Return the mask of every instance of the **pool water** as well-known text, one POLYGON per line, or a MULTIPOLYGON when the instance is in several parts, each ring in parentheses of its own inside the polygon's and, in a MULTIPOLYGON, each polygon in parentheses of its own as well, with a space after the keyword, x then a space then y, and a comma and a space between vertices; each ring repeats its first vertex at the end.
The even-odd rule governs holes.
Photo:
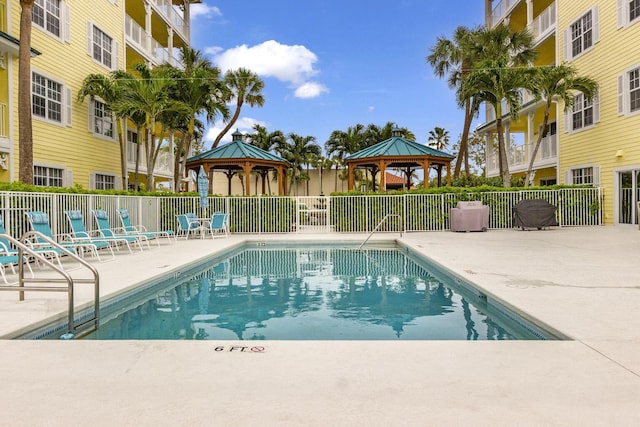
POLYGON ((123 312, 119 309, 103 310, 111 318, 84 339, 189 340, 493 340, 540 339, 524 327, 489 307, 476 294, 456 285, 454 278, 443 275, 441 271, 397 247, 379 247, 360 250, 332 245, 326 246, 258 247, 254 245, 231 253, 224 259, 217 258, 186 274, 180 274, 168 285, 151 296, 127 305, 131 308, 123 312))

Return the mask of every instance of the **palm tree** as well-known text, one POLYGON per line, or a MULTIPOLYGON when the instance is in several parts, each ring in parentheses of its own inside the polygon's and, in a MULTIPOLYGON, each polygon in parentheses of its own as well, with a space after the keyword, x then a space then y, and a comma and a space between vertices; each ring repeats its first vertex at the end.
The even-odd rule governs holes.
MULTIPOLYGON (((433 130, 429 131, 429 135, 428 139, 429 143, 428 145, 436 149, 441 151, 447 147, 449 142, 449 132, 443 128, 436 126, 433 130)), ((442 181, 441 176, 442 170, 442 166, 437 166, 438 178, 438 185, 440 185, 442 181)))
POLYGON ((388 122, 381 127, 374 124, 369 124, 366 129, 365 134, 365 144, 361 148, 366 148, 388 139, 393 136, 394 131, 399 130, 404 138, 411 140, 416 140, 415 134, 405 127, 398 127, 392 122, 388 122))
MULTIPOLYGON (((133 79, 133 76, 123 71, 120 70, 111 72, 108 76, 101 74, 91 74, 85 77, 79 90, 77 96, 78 102, 82 102, 88 96, 101 98, 105 103, 108 109, 112 112, 114 103, 118 100, 123 89, 121 83, 125 80, 133 79)), ((127 156, 126 144, 124 136, 124 123, 127 117, 125 114, 114 114, 116 117, 116 127, 120 151, 120 160, 122 184, 122 188, 126 189, 128 185, 127 156)))
POLYGON ((244 68, 238 68, 240 69, 227 71, 225 74, 224 81, 229 91, 227 94, 227 101, 230 101, 234 96, 236 99, 236 108, 233 115, 221 132, 215 139, 212 148, 216 148, 223 137, 233 126, 240 114, 243 104, 246 103, 251 107, 263 107, 265 100, 262 92, 264 88, 264 83, 256 73, 244 68))
MULTIPOLYGON (((462 83, 470 71, 475 60, 474 55, 473 40, 479 30, 474 30, 460 25, 454 32, 452 40, 444 38, 438 38, 436 43, 431 49, 431 54, 425 59, 433 67, 435 75, 441 78, 448 74, 449 86, 460 91, 462 83)), ((478 114, 479 104, 473 96, 465 97, 457 97, 461 101, 465 111, 462 137, 460 143, 460 149, 454 170, 454 178, 460 175, 463 158, 465 162, 465 172, 469 174, 468 147, 468 138, 473 118, 478 114)))
POLYGON ((296 179, 298 172, 302 170, 302 165, 306 163, 310 154, 314 154, 319 155, 321 151, 320 146, 315 143, 316 138, 312 136, 303 137, 294 133, 290 133, 288 136, 288 140, 277 149, 283 158, 290 162, 291 166, 291 173, 288 194, 290 194, 292 186, 296 179))
POLYGON ((33 141, 32 118, 31 89, 31 69, 30 65, 31 53, 31 41, 32 13, 35 0, 20 0, 21 11, 20 20, 19 68, 18 106, 19 126, 19 180, 24 183, 33 184, 33 141))
POLYGON ((183 70, 169 65, 164 65, 176 83, 172 96, 183 103, 187 107, 185 128, 181 138, 177 142, 175 149, 176 156, 174 164, 174 191, 178 190, 181 178, 186 168, 186 159, 191 151, 191 147, 196 131, 197 121, 196 116, 204 113, 208 123, 213 123, 217 115, 222 116, 223 120, 228 120, 230 113, 225 101, 229 95, 228 90, 220 78, 220 70, 216 67, 199 51, 185 45, 180 51, 181 61, 184 66, 183 70))
MULTIPOLYGON (((248 140, 250 144, 268 152, 272 151, 277 147, 281 146, 286 140, 286 138, 283 133, 279 130, 274 131, 269 133, 265 127, 256 123, 253 127, 255 132, 248 135, 248 140)), ((265 180, 268 187, 268 193, 271 194, 270 183, 267 179, 268 171, 257 172, 262 179, 262 193, 265 194, 265 180)), ((256 189, 258 188, 257 175, 256 177, 256 189)))
POLYGON ((156 141, 159 119, 164 114, 188 114, 188 108, 183 103, 169 98, 175 83, 163 68, 151 69, 145 64, 139 63, 134 67, 140 74, 139 78, 123 81, 123 91, 120 98, 114 104, 114 111, 127 116, 140 115, 144 116, 144 143, 147 168, 147 190, 154 190, 153 171, 160 146, 156 141))
POLYGON ((459 101, 472 97, 480 101, 487 102, 493 106, 496 116, 496 131, 498 138, 499 164, 500 172, 504 187, 510 187, 510 175, 506 148, 503 131, 503 101, 508 107, 511 120, 517 120, 522 101, 520 89, 526 89, 533 90, 533 68, 528 67, 538 54, 533 47, 533 36, 528 30, 518 31, 513 31, 503 23, 491 29, 483 30, 478 33, 476 39, 476 58, 484 58, 473 65, 474 69, 464 80, 458 93, 459 101))
POLYGON ((596 81, 588 77, 579 76, 574 66, 564 63, 558 66, 542 67, 538 68, 536 72, 534 90, 534 95, 539 98, 545 101, 544 118, 539 130, 537 140, 530 158, 529 165, 526 174, 525 185, 529 186, 533 185, 533 176, 532 172, 535 159, 543 138, 546 136, 551 106, 553 101, 559 99, 563 100, 565 113, 574 107, 575 102, 574 91, 578 91, 582 92, 585 98, 590 101, 596 96, 598 85, 596 81))
POLYGON ((443 128, 436 126, 433 130, 429 131, 429 135, 428 139, 429 143, 428 145, 440 151, 445 149, 448 147, 449 139, 449 132, 443 128))

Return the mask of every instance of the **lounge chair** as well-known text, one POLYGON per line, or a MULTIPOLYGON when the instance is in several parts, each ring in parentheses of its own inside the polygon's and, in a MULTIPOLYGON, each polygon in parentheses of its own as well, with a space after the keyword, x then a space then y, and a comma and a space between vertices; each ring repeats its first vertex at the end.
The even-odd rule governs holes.
POLYGON ((102 237, 113 239, 114 238, 125 239, 132 244, 137 244, 140 250, 143 251, 143 241, 150 249, 149 239, 145 236, 140 234, 136 235, 129 235, 121 233, 117 233, 116 230, 111 228, 107 212, 104 210, 93 210, 92 212, 100 233, 102 237))
POLYGON ((227 213, 217 212, 212 214, 212 216, 207 228, 213 238, 220 235, 229 238, 228 226, 227 224, 229 215, 227 213))
POLYGON ((129 214, 127 209, 117 209, 118 214, 123 227, 122 227, 126 235, 132 235, 141 234, 145 236, 149 239, 155 239, 159 247, 160 245, 159 238, 163 237, 169 239, 170 243, 172 240, 172 238, 175 234, 173 230, 153 231, 149 231, 142 225, 132 225, 129 214))
POLYGON ((204 229, 202 224, 193 213, 188 213, 186 214, 176 215, 178 223, 178 235, 184 234, 187 240, 192 233, 196 234, 200 234, 202 238, 204 229))
MULTIPOLYGON (((13 248, 8 239, 9 236, 4 227, 2 217, 0 217, 0 274, 6 284, 10 284, 7 279, 5 272, 5 266, 9 265, 14 275, 16 272, 14 266, 19 263, 19 252, 13 248)), ((24 256, 23 261, 27 266, 33 278, 33 272, 27 256, 24 256)))
MULTIPOLYGON (((90 253, 102 262, 98 250, 104 248, 108 245, 91 242, 83 242, 75 241, 68 235, 63 235, 62 240, 58 240, 53 234, 49 224, 49 217, 45 212, 37 211, 29 211, 25 213, 33 231, 40 233, 49 239, 54 241, 60 246, 73 253, 78 255, 82 255, 86 252, 90 253)), ((48 242, 37 237, 27 243, 36 250, 54 253, 59 265, 61 266, 60 256, 64 254, 63 251, 58 248, 51 246, 48 242)))
POLYGON ((128 239, 124 238, 116 238, 118 237, 111 238, 100 236, 92 236, 87 230, 84 224, 84 219, 81 211, 77 210, 66 210, 65 213, 66 216, 72 231, 71 235, 73 240, 80 242, 96 243, 101 248, 109 247, 113 256, 115 257, 112 247, 118 249, 120 244, 126 246, 130 253, 133 253, 128 239))

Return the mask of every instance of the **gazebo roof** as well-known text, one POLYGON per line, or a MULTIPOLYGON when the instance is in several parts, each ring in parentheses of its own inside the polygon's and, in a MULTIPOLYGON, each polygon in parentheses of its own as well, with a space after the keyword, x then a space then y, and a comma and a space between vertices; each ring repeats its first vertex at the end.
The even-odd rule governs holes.
POLYGON ((252 159, 276 162, 283 162, 288 163, 285 159, 254 146, 246 143, 241 140, 237 139, 226 144, 187 159, 188 163, 205 160, 236 159, 252 159))
POLYGON ((374 157, 419 156, 427 156, 454 159, 455 156, 418 143, 400 136, 393 136, 388 139, 359 151, 345 158, 345 160, 354 160, 374 157))

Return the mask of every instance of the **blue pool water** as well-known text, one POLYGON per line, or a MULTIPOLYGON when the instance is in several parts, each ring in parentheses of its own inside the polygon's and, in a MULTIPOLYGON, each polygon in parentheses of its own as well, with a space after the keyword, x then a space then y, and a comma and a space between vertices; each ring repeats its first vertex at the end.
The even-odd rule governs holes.
POLYGON ((395 246, 370 248, 363 250, 334 245, 324 246, 257 246, 253 244, 179 274, 162 282, 162 289, 150 289, 134 301, 124 301, 116 307, 107 307, 101 311, 109 320, 85 339, 253 340, 503 340, 543 338, 501 310, 491 308, 482 297, 439 269, 395 246), (123 312, 122 304, 130 307, 123 312))

